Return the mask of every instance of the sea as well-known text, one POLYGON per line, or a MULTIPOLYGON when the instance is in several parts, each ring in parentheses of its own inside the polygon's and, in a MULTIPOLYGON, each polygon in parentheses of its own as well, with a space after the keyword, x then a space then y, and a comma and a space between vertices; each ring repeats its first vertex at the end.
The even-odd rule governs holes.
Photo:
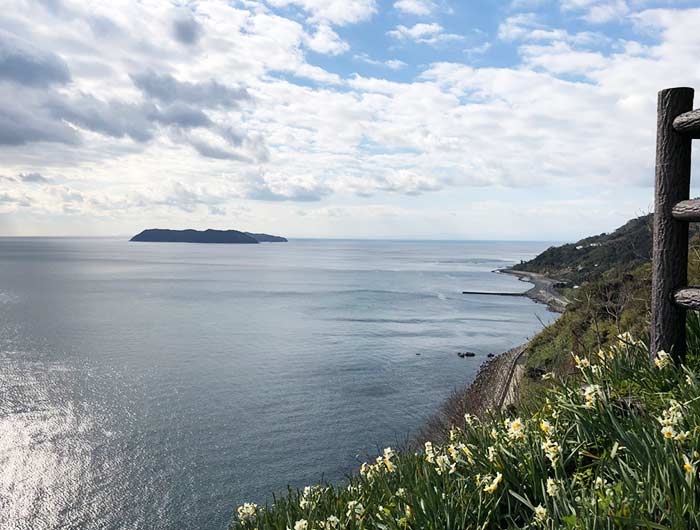
POLYGON ((557 316, 526 297, 463 295, 461 291, 525 292, 531 285, 493 271, 533 257, 551 244, 535 242, 297 240, 257 245, 211 245, 176 243, 133 243, 117 238, 0 238, 0 527, 4 530, 155 530, 226 530, 238 505, 248 501, 264 504, 291 488, 324 481, 339 483, 385 446, 402 447, 415 435, 450 393, 467 385, 490 353, 499 353, 524 342, 557 316), (462 351, 474 352, 476 357, 458 358, 462 351))

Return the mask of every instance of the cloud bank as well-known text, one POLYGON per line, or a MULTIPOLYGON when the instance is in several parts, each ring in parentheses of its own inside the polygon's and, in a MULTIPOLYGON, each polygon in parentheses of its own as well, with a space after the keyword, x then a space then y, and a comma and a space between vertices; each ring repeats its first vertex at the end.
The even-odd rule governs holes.
MULTIPOLYGON (((202 0, 178 8, 163 2, 58 2, 40 4, 11 0, 0 21, 0 172, 4 177, 0 219, 20 218, 26 230, 59 234, 81 218, 99 233, 122 233, 152 220, 180 226, 239 225, 271 230, 281 223, 295 235, 495 237, 554 239, 610 227, 650 207, 656 91, 674 85, 700 86, 700 70, 695 67, 700 41, 700 8, 689 2, 574 0, 505 2, 493 9, 491 22, 460 29, 450 19, 460 15, 460 4, 417 0, 393 2, 384 13, 376 1, 274 0, 233 3, 202 0), (377 225, 357 232, 369 215, 377 225)), ((17 233, 16 224, 6 224, 6 233, 17 233)))

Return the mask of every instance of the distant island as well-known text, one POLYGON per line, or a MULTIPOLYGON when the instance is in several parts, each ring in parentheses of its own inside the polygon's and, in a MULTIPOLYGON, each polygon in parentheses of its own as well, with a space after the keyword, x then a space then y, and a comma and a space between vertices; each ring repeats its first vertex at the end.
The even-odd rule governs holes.
POLYGON ((136 242, 173 242, 196 243, 225 244, 257 244, 263 242, 287 242, 286 238, 267 234, 243 232, 235 230, 218 230, 208 229, 204 231, 200 231, 191 229, 181 230, 159 229, 147 229, 132 237, 129 241, 136 242))
POLYGON ((255 233, 245 232, 245 234, 254 238, 260 243, 267 242, 289 242, 286 238, 279 236, 272 235, 261 233, 255 233))

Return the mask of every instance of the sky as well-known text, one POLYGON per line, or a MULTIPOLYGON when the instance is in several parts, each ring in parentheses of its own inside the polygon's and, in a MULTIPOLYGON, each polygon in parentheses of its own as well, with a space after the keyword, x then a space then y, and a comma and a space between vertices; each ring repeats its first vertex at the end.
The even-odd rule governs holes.
POLYGON ((0 27, 0 235, 130 235, 146 228, 240 229, 296 237, 537 240, 568 241, 610 230, 653 209, 656 93, 674 86, 700 87, 700 0, 228 0, 175 1, 157 0, 4 0, 0 27))

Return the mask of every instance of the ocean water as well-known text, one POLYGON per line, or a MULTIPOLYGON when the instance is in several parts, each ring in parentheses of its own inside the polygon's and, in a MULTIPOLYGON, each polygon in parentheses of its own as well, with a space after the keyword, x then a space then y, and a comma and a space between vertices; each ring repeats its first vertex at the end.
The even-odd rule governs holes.
POLYGON ((399 445, 418 430, 451 391, 469 382, 489 352, 500 352, 523 342, 555 317, 545 307, 522 297, 461 296, 462 290, 523 292, 530 285, 490 271, 532 257, 547 247, 546 243, 337 241, 321 240, 259 245, 211 245, 134 243, 113 239, 0 239, 0 529, 87 529, 225 529, 238 504, 248 501, 262 502, 291 485, 340 480, 381 447, 399 445), (460 359, 457 351, 476 351, 477 358, 460 359))

